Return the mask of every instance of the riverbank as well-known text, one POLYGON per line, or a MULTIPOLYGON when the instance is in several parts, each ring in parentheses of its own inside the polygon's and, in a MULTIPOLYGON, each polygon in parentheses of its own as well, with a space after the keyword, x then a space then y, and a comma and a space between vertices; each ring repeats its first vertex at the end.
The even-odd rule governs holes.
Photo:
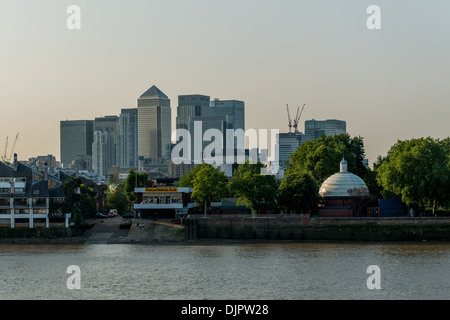
POLYGON ((33 229, 23 228, 8 229, 0 228, 0 244, 45 245, 135 244, 146 245, 221 245, 271 243, 327 243, 402 242, 450 242, 450 218, 347 218, 343 219, 287 217, 278 218, 258 217, 215 217, 190 219, 186 220, 186 228, 168 221, 153 221, 146 219, 130 220, 131 227, 127 229, 120 228, 124 221, 118 217, 102 220, 87 221, 91 227, 83 230, 71 228, 37 228, 33 229))

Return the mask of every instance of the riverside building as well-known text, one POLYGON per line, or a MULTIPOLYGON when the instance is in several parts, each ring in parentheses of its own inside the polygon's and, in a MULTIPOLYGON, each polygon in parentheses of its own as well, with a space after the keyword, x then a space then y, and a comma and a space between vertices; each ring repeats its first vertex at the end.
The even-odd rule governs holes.
POLYGON ((61 203, 65 197, 61 181, 57 178, 49 174, 47 166, 42 173, 23 163, 17 161, 17 155, 15 154, 13 164, 0 163, 0 225, 8 225, 13 228, 20 224, 25 224, 32 228, 38 223, 48 228, 50 227, 50 218, 54 216, 58 216, 66 219, 66 228, 68 225, 68 216, 65 216, 61 213, 51 209, 53 203, 61 203))

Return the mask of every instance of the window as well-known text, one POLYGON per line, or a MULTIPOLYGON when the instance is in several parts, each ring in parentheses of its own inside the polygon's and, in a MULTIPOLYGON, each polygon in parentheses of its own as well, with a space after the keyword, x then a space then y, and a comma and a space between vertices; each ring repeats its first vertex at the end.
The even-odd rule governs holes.
POLYGON ((9 207, 10 205, 10 201, 9 197, 8 199, 2 198, 4 199, 0 199, 0 206, 5 206, 9 207))
POLYGON ((11 189, 9 188, 0 188, 0 193, 6 194, 7 193, 11 193, 11 189))
POLYGON ((14 193, 25 193, 25 188, 14 188, 14 193))
POLYGON ((32 202, 33 207, 45 207, 47 202, 46 203, 46 198, 34 198, 33 197, 32 202))
POLYGON ((28 206, 28 202, 26 198, 15 198, 14 201, 14 206, 28 206))

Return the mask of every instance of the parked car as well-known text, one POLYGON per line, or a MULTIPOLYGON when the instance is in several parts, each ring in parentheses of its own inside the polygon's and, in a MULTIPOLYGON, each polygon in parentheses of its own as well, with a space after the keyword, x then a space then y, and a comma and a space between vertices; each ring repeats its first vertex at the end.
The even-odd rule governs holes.
POLYGON ((109 214, 107 215, 112 214, 112 216, 117 216, 118 214, 117 210, 115 209, 110 209, 109 214))
POLYGON ((94 217, 97 219, 107 219, 108 217, 108 216, 101 213, 96 213, 94 217))
POLYGON ((112 212, 110 212, 109 214, 108 212, 108 217, 110 217, 111 218, 116 216, 117 215, 112 212))
POLYGON ((134 214, 130 213, 126 213, 128 214, 123 215, 123 218, 128 219, 134 218, 134 214))

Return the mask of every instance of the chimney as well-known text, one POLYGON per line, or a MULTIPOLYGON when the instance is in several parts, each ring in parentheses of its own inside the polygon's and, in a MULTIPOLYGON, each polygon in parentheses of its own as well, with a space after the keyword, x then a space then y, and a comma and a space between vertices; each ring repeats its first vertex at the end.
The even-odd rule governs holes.
POLYGON ((14 160, 13 165, 14 171, 17 171, 18 166, 17 155, 18 154, 14 153, 14 160))
POLYGON ((48 181, 48 167, 47 163, 44 163, 44 181, 48 181))

